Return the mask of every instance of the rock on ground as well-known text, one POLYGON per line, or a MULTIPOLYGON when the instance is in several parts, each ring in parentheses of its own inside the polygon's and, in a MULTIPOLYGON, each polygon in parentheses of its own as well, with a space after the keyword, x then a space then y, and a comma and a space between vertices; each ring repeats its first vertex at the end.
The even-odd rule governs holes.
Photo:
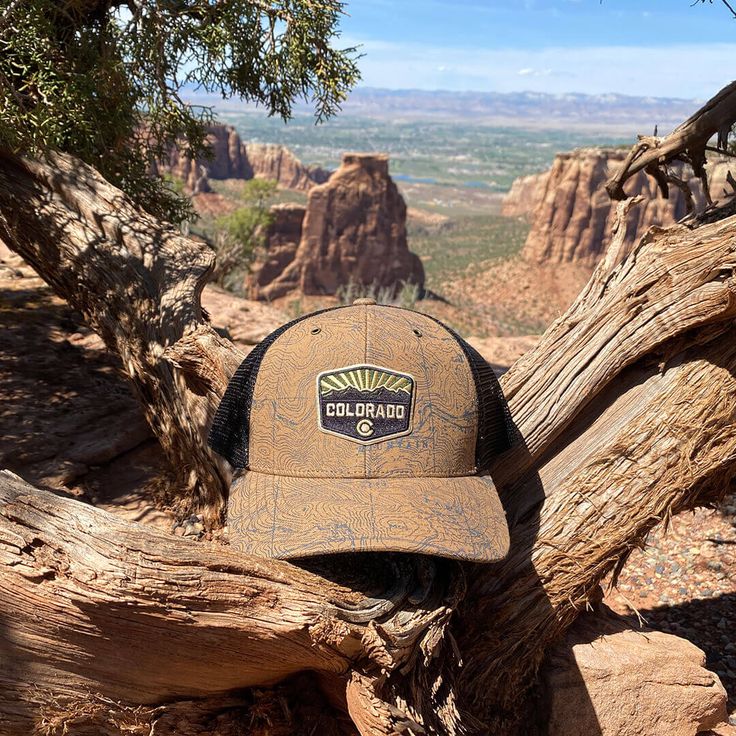
POLYGON ((704 668, 705 657, 702 651, 686 640, 661 632, 646 630, 632 631, 632 621, 617 617, 603 607, 603 613, 583 614, 562 643, 553 648, 541 673, 549 695, 548 720, 550 736, 692 736, 708 732, 715 727, 726 728, 726 693, 717 675, 704 668))
POLYGON ((606 591, 606 604, 621 614, 638 614, 648 627, 684 637, 702 649, 707 656, 707 667, 717 673, 730 696, 729 709, 732 720, 736 726, 736 495, 730 494, 717 509, 700 509, 673 517, 667 528, 658 525, 650 534, 645 549, 633 551, 618 579, 617 587, 606 591))

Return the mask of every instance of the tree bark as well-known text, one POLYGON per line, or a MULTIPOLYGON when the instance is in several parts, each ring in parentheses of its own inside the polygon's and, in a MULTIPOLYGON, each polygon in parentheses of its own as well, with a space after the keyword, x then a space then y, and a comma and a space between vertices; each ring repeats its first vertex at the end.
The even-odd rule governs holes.
MULTIPOLYGON (((349 626, 339 621, 339 601, 351 602, 350 592, 290 565, 232 554, 227 548, 202 545, 140 525, 127 523, 100 509, 35 489, 5 471, 0 475, 0 558, 3 586, 1 636, 4 663, 0 676, 0 715, 22 715, 34 705, 40 708, 80 698, 86 690, 126 703, 153 704, 181 696, 206 697, 253 685, 268 685, 302 669, 345 672, 349 653, 359 644, 349 626), (22 713, 13 714, 14 703, 22 713)), ((1 732, 14 733, 12 719, 1 732)))
MULTIPOLYGON (((392 733, 387 724, 414 726, 400 711, 375 698, 367 659, 376 667, 398 655, 376 638, 376 625, 355 623, 356 611, 371 605, 353 591, 290 565, 232 553, 226 547, 186 540, 143 525, 132 524, 102 510, 34 488, 7 471, 0 471, 0 654, 0 731, 6 736, 41 732, 47 736, 117 734, 148 736, 154 726, 156 734, 229 734, 249 722, 249 734, 355 733, 344 713, 347 709, 362 733, 392 733), (317 677, 294 677, 275 691, 244 691, 248 686, 274 684, 307 669, 318 672, 317 677), (211 731, 212 718, 233 720, 211 731), (333 699, 320 698, 318 683, 333 699), (278 701, 287 699, 291 714, 278 701)), ((578 732, 595 733, 596 713, 608 709, 611 724, 621 720, 621 709, 607 704, 621 683, 629 688, 636 677, 658 675, 646 694, 634 693, 639 711, 657 713, 662 696, 670 702, 666 736, 715 725, 725 719, 725 695, 716 677, 702 668, 702 652, 674 637, 660 634, 624 636, 627 622, 610 614, 586 616, 564 643, 554 649, 544 676, 551 684, 553 736, 568 736, 570 708, 586 727, 578 732), (601 671, 605 674, 603 687, 596 682, 589 697, 585 686, 601 671)), ((410 610, 404 608, 404 633, 416 630, 428 614, 415 610, 409 627, 410 610)), ((382 630, 400 638, 396 619, 381 623, 382 630)), ((424 601, 430 609, 440 608, 439 601, 424 601)))
POLYGON ((374 603, 356 592, 286 563, 239 555, 220 545, 196 543, 143 525, 128 523, 103 510, 32 487, 6 470, 0 473, 0 648, 4 659, 0 675, 0 722, 3 734, 28 733, 29 721, 52 720, 57 713, 74 713, 75 703, 91 704, 87 693, 122 704, 156 705, 173 699, 214 697, 255 685, 267 686, 304 670, 318 670, 322 676, 347 678, 348 668, 364 648, 366 658, 390 660, 416 644, 415 635, 446 617, 442 600, 420 600, 402 608, 402 620, 383 622, 401 644, 396 648, 383 642, 370 626, 352 621, 375 616, 374 603))
POLYGON ((523 441, 494 470, 512 520, 511 555, 492 570, 481 568, 473 575, 462 616, 461 650, 475 654, 462 673, 460 687, 475 710, 494 722, 514 721, 518 693, 525 691, 546 649, 598 595, 598 585, 611 570, 618 570, 655 525, 684 510, 716 502, 730 488, 736 455, 736 353, 733 320, 736 310, 733 273, 735 221, 731 218, 693 230, 681 226, 649 233, 624 262, 607 274, 604 260, 577 302, 547 332, 537 348, 518 361, 502 382, 523 441))
POLYGON ((159 222, 133 205, 128 198, 85 164, 67 155, 50 154, 47 163, 22 158, 0 149, 0 238, 21 255, 60 296, 77 308, 110 349, 120 355, 124 369, 140 399, 148 421, 175 468, 180 471, 183 511, 196 505, 213 523, 221 515, 229 478, 228 469, 211 454, 202 439, 214 410, 210 400, 199 395, 196 386, 188 386, 168 361, 161 359, 166 348, 194 329, 206 330, 212 342, 212 357, 230 374, 243 358, 239 351, 210 327, 200 305, 200 295, 214 265, 214 253, 202 242, 196 243, 180 234, 176 227, 159 222))
MULTIPOLYGON (((516 445, 496 463, 492 475, 502 494, 513 538, 510 557, 495 566, 438 564, 422 596, 401 594, 382 604, 356 600, 347 565, 331 572, 347 584, 338 586, 285 563, 237 557, 226 550, 193 554, 185 542, 150 537, 138 526, 110 528, 108 547, 76 533, 88 513, 105 526, 98 512, 16 489, 7 523, 0 526, 4 563, 0 579, 44 603, 44 617, 53 622, 55 655, 45 665, 37 646, 47 628, 30 610, 21 623, 5 615, 5 641, 17 646, 11 658, 31 650, 33 664, 17 668, 10 677, 23 692, 21 716, 36 719, 40 705, 28 684, 83 697, 90 689, 131 706, 182 697, 218 696, 231 689, 266 684, 305 668, 325 672, 324 691, 335 694, 334 678, 341 678, 344 704, 361 733, 516 733, 544 654, 599 594, 599 582, 645 540, 648 530, 677 512, 717 500, 732 482, 736 452, 735 244, 735 217, 650 232, 622 263, 605 258, 576 302, 502 381, 518 434, 516 445), (159 615, 167 611, 157 645, 182 668, 194 659, 192 678, 173 681, 161 672, 139 689, 119 681, 132 675, 139 655, 149 671, 155 664, 130 636, 136 616, 159 615), (130 649, 132 663, 109 673, 111 655, 130 649), (59 573, 69 555, 88 548, 72 566, 80 576, 59 573), (114 619, 125 621, 125 641, 112 641, 114 619), (218 674, 210 671, 228 645, 233 653, 218 674), (167 637, 168 616, 182 627, 175 637, 167 637), (205 650, 208 641, 217 652, 215 662, 205 650)), ((153 428, 173 458, 189 458, 189 483, 181 490, 188 505, 203 505, 214 519, 222 506, 227 473, 203 448, 208 422, 240 355, 207 324, 197 299, 212 264, 207 248, 148 218, 86 166, 59 154, 40 164, 4 153, 0 159, 0 236, 37 269, 59 294, 81 309, 111 348, 118 351, 146 406, 153 428)), ((424 576, 417 560, 415 583, 424 576)))

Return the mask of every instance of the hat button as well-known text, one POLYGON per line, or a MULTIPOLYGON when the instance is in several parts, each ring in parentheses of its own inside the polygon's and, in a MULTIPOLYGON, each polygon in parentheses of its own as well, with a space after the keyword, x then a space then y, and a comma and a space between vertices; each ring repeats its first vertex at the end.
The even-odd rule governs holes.
POLYGON ((357 298, 352 303, 353 306, 366 305, 376 305, 377 301, 373 298, 357 298))

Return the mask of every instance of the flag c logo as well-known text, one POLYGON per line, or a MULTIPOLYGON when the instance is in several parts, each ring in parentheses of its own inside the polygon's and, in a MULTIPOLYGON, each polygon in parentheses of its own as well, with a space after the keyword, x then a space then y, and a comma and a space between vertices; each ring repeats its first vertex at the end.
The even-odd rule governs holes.
POLYGON ((361 437, 369 437, 374 433, 373 424, 370 419, 363 419, 356 424, 356 430, 361 437))

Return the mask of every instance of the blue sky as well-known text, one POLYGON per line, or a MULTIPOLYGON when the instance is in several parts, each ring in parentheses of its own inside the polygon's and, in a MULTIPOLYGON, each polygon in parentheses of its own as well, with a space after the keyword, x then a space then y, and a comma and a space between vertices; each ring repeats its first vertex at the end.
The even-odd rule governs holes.
POLYGON ((363 76, 362 86, 401 88, 496 91, 580 92, 593 94, 615 92, 627 94, 695 98, 707 98, 736 76, 736 21, 720 2, 693 5, 691 0, 515 0, 346 0, 347 17, 342 21, 343 44, 361 44, 365 57, 359 61, 363 76))

